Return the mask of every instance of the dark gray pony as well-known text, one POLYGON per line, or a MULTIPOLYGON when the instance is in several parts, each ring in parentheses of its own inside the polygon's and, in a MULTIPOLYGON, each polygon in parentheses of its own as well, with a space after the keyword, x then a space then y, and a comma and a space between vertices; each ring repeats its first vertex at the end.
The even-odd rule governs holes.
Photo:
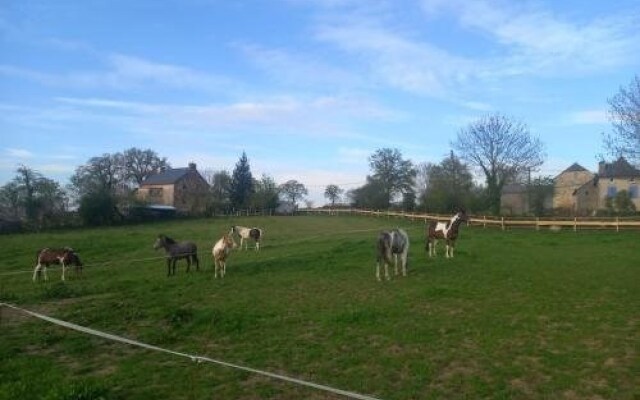
POLYGON ((390 279, 388 268, 388 265, 392 263, 392 257, 395 265, 395 274, 399 276, 398 263, 398 255, 400 255, 403 276, 407 276, 407 259, 409 247, 409 239, 407 233, 401 229, 394 229, 390 231, 382 231, 377 238, 377 253, 376 276, 377 280, 380 281, 380 263, 384 264, 386 280, 390 279))
POLYGON ((167 255, 167 276, 175 275, 176 265, 176 261, 179 259, 187 259, 187 272, 189 272, 192 261, 194 262, 197 270, 199 270, 199 262, 197 254, 197 247, 195 243, 189 241, 177 242, 173 239, 162 234, 160 234, 156 240, 154 245, 154 249, 164 248, 167 255))

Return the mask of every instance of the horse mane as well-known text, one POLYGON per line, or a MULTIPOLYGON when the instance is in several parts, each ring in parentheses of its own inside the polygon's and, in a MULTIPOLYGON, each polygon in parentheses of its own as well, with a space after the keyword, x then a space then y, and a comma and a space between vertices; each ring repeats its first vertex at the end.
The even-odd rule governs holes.
POLYGON ((160 235, 159 237, 163 238, 165 242, 165 243, 170 244, 176 244, 177 242, 173 239, 172 238, 165 235, 160 235))

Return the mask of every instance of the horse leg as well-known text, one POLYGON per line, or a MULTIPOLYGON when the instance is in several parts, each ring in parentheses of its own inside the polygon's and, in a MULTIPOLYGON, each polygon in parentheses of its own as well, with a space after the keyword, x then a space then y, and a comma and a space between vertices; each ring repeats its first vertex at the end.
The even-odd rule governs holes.
POLYGON ((452 258, 454 257, 454 253, 455 243, 454 241, 451 241, 450 248, 450 257, 452 258))
POLYGON ((39 274, 41 274, 41 271, 42 267, 40 263, 38 263, 35 268, 34 271, 33 277, 33 281, 35 282, 39 274))
POLYGON ((214 278, 217 279, 218 271, 218 263, 216 259, 214 257, 214 278))
POLYGON ((376 263, 376 277, 379 282, 380 280, 380 261, 379 259, 376 263))
POLYGON ((186 258, 187 264, 186 272, 189 273, 190 271, 191 262, 191 258, 188 254, 186 258))
POLYGON ((65 281, 65 265, 64 261, 61 261, 62 269, 62 273, 61 280, 64 281, 65 281))
POLYGON ((196 271, 199 271, 199 260, 197 254, 198 253, 194 253, 192 257, 193 261, 194 262, 196 267, 196 271))
POLYGON ((407 251, 404 251, 401 256, 402 272, 403 276, 407 276, 407 270, 406 266, 407 262, 407 251))
POLYGON ((396 276, 400 275, 399 274, 398 269, 398 256, 399 255, 395 254, 393 256, 393 265, 394 269, 396 272, 396 276))
POLYGON ((260 242, 258 241, 256 241, 256 251, 259 251, 260 249, 260 242))

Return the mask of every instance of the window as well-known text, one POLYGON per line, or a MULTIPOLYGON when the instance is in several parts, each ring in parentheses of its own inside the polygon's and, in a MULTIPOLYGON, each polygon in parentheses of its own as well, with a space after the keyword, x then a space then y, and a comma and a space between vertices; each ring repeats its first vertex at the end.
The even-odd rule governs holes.
POLYGON ((634 199, 639 197, 639 192, 638 185, 634 183, 630 185, 629 190, 629 194, 630 198, 634 199))
POLYGON ((163 192, 163 188, 150 188, 149 191, 149 196, 152 197, 162 197, 163 192))
POLYGON ((616 196, 617 192, 617 187, 612 185, 607 187, 607 197, 611 197, 612 198, 616 196))

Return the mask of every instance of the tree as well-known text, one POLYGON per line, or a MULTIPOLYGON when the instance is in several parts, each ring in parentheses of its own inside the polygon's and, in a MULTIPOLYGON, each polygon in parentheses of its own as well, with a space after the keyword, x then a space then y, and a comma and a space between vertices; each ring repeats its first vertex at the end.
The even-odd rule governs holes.
POLYGON ((350 190, 347 194, 351 201, 351 206, 359 208, 366 208, 379 209, 388 208, 388 198, 385 193, 381 182, 367 175, 367 182, 362 186, 358 188, 350 190))
POLYGON ((232 178, 230 188, 230 200, 232 206, 239 209, 248 207, 250 203, 251 197, 254 191, 253 184, 253 178, 250 170, 250 166, 245 152, 243 152, 241 157, 237 163, 232 174, 232 178))
POLYGON ((613 133, 605 137, 605 146, 609 152, 617 157, 624 156, 628 160, 636 165, 640 165, 640 76, 636 75, 630 84, 628 88, 621 87, 616 95, 607 100, 610 106, 609 113, 609 118, 613 126, 613 133))
POLYGON ((427 164, 422 167, 421 174, 426 174, 426 177, 422 177, 420 181, 425 182, 426 187, 420 195, 421 206, 428 212, 449 213, 459 209, 461 207, 467 209, 472 205, 474 196, 474 188, 473 177, 468 166, 459 159, 452 151, 449 156, 442 160, 440 164, 427 164))
POLYGON ((103 192, 114 194, 118 184, 124 183, 126 172, 124 164, 124 156, 120 153, 111 154, 106 153, 101 156, 90 158, 87 163, 76 168, 75 172, 70 179, 73 186, 80 196, 90 193, 103 192))
POLYGON ((280 185, 279 188, 280 193, 289 201, 293 204, 297 204, 297 200, 301 199, 305 196, 308 195, 308 191, 305 186, 301 183, 295 180, 290 180, 280 185))
POLYGON ((324 197, 328 199, 331 203, 331 207, 334 207, 335 203, 339 200, 340 196, 344 193, 344 189, 342 189, 338 186, 334 184, 330 184, 325 188, 324 197))
POLYGON ((208 210, 210 214, 218 210, 226 210, 230 204, 231 176, 227 171, 223 170, 216 171, 210 170, 205 170, 202 175, 209 185, 210 190, 208 210))
POLYGON ((525 124, 499 114, 494 114, 482 118, 470 124, 459 132, 456 141, 451 144, 462 159, 481 170, 485 177, 489 205, 493 214, 498 214, 500 210, 500 199, 503 186, 511 179, 526 170, 534 170, 542 164, 544 159, 543 144, 538 138, 533 138, 525 124))
POLYGON ((124 151, 123 155, 124 169, 124 179, 138 186, 149 176, 164 168, 169 168, 170 166, 166 157, 160 158, 157 153, 150 149, 142 150, 134 147, 124 151))
MULTIPOLYGON (((124 158, 121 153, 110 154, 106 153, 101 156, 93 157, 84 165, 77 167, 74 175, 70 178, 72 186, 80 203, 79 211, 84 222, 91 225, 104 225, 112 223, 121 216, 117 207, 118 203, 117 192, 118 187, 123 187, 125 182, 125 174, 124 158)), ((129 193, 123 193, 125 197, 129 193)))
POLYGON ((553 178, 549 176, 537 177, 528 184, 528 192, 530 203, 530 210, 537 216, 543 215, 547 210, 546 204, 548 199, 552 198, 554 191, 554 182, 553 178))
POLYGON ((383 207, 388 208, 391 202, 397 194, 412 190, 414 183, 416 172, 410 160, 404 160, 398 149, 383 148, 375 151, 369 158, 369 163, 373 173, 371 178, 377 181, 383 194, 383 207))
POLYGON ((277 208, 279 201, 279 189, 274 179, 267 175, 263 174, 260 180, 255 180, 254 185, 255 191, 252 197, 252 207, 259 209, 273 209, 277 208))

